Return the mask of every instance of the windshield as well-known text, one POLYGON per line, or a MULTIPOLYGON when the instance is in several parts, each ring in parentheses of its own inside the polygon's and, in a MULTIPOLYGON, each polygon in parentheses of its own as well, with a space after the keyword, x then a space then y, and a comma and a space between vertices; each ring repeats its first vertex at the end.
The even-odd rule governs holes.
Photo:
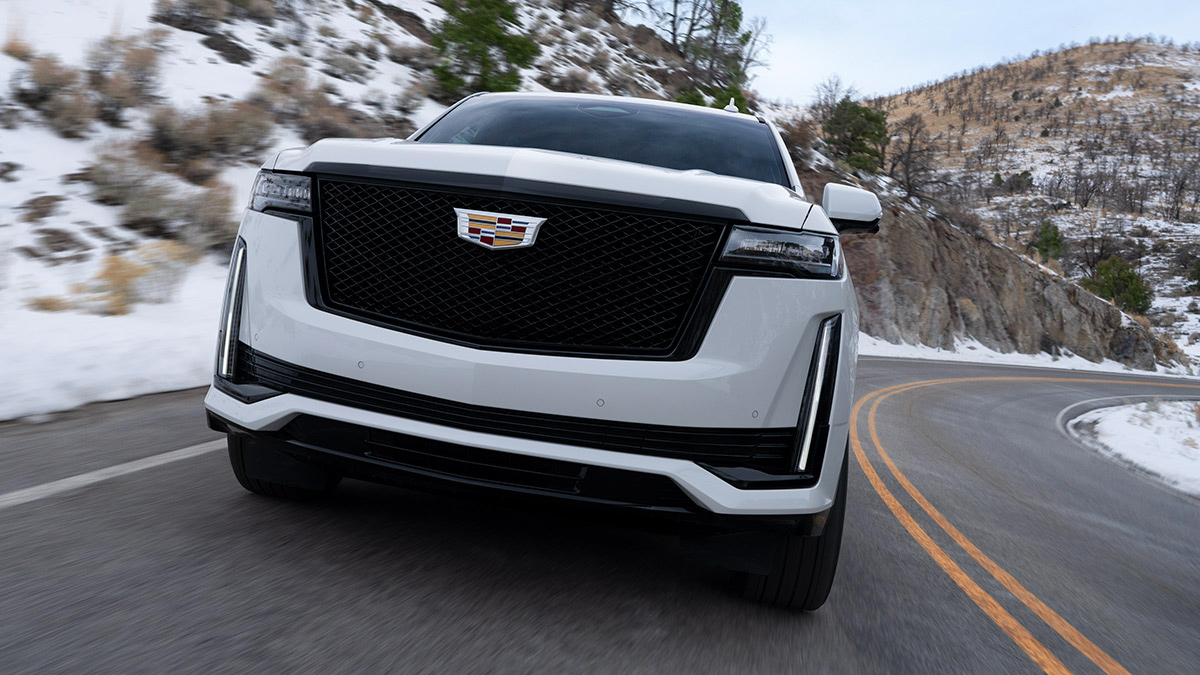
POLYGON ((704 111, 645 104, 618 98, 607 101, 566 98, 509 98, 485 96, 462 103, 415 140, 422 143, 458 143, 543 149, 626 161, 679 170, 698 170, 790 186, 773 133, 767 125, 739 115, 716 115, 704 111))

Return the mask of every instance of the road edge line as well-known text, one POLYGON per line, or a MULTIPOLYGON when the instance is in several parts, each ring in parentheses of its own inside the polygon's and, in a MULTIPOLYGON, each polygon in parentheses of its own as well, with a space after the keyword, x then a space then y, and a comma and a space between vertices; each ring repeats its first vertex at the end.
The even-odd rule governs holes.
POLYGON ((225 440, 219 439, 93 471, 6 493, 0 495, 0 511, 9 508, 36 501, 122 476, 191 458, 215 451, 225 446, 225 440))

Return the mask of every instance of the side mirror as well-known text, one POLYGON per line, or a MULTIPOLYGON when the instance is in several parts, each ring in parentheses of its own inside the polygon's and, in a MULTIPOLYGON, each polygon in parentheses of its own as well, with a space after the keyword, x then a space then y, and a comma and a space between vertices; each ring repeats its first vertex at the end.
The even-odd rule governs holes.
POLYGON ((822 207, 839 234, 868 234, 878 232, 882 211, 878 198, 871 192, 846 185, 829 183, 825 185, 822 202, 822 207))

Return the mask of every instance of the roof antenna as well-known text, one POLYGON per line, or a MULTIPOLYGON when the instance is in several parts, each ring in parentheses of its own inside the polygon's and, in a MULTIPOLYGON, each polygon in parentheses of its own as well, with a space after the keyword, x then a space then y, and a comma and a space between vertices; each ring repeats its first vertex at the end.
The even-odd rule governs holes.
POLYGON ((728 105, 722 109, 725 111, 737 113, 740 111, 735 102, 735 98, 731 97, 728 105))

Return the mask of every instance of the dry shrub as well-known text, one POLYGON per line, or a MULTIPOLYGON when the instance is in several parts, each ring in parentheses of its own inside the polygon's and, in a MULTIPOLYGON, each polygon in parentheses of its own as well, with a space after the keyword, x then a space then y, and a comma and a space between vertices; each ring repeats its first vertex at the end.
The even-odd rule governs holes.
POLYGON ((417 78, 396 95, 394 105, 395 109, 404 116, 410 116, 418 109, 429 95, 430 87, 428 78, 417 78))
POLYGON ((61 296, 38 296, 26 299, 25 304, 28 308, 35 311, 50 312, 57 312, 64 311, 74 308, 74 303, 70 300, 61 296))
POLYGON ((96 91, 98 98, 98 116, 100 120, 118 127, 123 124, 123 110, 133 107, 139 102, 140 97, 129 78, 123 73, 116 73, 104 79, 96 91))
POLYGON ((228 3, 234 8, 234 12, 241 14, 255 21, 269 25, 273 25, 276 15, 274 4, 268 0, 228 0, 228 3))
POLYGON ((584 10, 579 16, 578 26, 591 29, 596 29, 600 27, 603 22, 601 18, 592 12, 584 10))
POLYGON ((372 61, 377 61, 380 57, 380 47, 375 43, 370 41, 366 41, 357 45, 359 51, 363 56, 372 61))
POLYGON ((807 167, 811 162, 813 156, 812 152, 817 136, 815 124, 812 120, 806 117, 778 121, 777 126, 793 160, 801 168, 807 167))
MULTIPOLYGON (((152 148, 162 154, 168 164, 184 166, 203 160, 233 160, 255 157, 269 146, 275 123, 264 107, 245 101, 229 103, 212 103, 202 111, 192 115, 182 113, 170 106, 162 106, 150 117, 150 134, 147 141, 152 148)), ((206 177, 193 175, 188 178, 194 182, 206 177)))
POLYGON ((19 209, 23 212, 20 218, 21 221, 35 224, 55 215, 58 211, 58 206, 65 198, 59 195, 44 195, 31 198, 20 205, 19 209))
POLYGON ((564 41, 566 34, 562 28, 558 26, 553 26, 532 36, 534 40, 543 45, 551 45, 558 44, 564 41))
POLYGON ((325 105, 311 108, 303 112, 298 121, 299 131, 306 142, 311 143, 323 138, 336 137, 369 138, 386 135, 378 122, 357 111, 335 105, 325 105))
POLYGON ((1152 329, 1152 323, 1146 316, 1137 314, 1131 314, 1130 317, 1137 323, 1143 327, 1147 329, 1152 329))
POLYGON ((322 24, 318 29, 318 34, 323 37, 331 39, 339 37, 339 35, 335 28, 329 24, 322 24))
POLYGON ((647 93, 646 89, 642 85, 637 79, 635 70, 628 64, 623 63, 608 74, 607 85, 615 94, 629 96, 640 96, 647 93))
POLYGON ((87 179, 92 185, 93 198, 100 203, 121 207, 119 222, 124 227, 149 237, 171 239, 195 251, 224 248, 230 244, 236 231, 236 223, 233 219, 234 190, 230 185, 218 182, 191 189, 182 188, 163 174, 155 154, 145 152, 145 145, 115 145, 102 150, 87 172, 87 179))
POLYGON ((294 57, 283 57, 272 64, 270 70, 262 76, 260 86, 252 98, 266 106, 273 120, 294 124, 298 128, 303 138, 310 143, 325 137, 373 137, 385 135, 386 129, 367 115, 332 102, 337 90, 331 82, 312 82, 302 61, 294 57))
POLYGON ((206 34, 212 33, 220 22, 225 19, 228 6, 227 0, 156 0, 151 19, 163 24, 184 30, 206 34))
POLYGON ((178 242, 166 240, 143 243, 132 253, 135 263, 144 267, 147 271, 135 280, 135 295, 138 301, 153 303, 165 303, 174 299, 189 267, 199 260, 196 250, 178 242))
POLYGON ((104 258, 101 269, 86 287, 86 295, 80 304, 86 309, 104 315, 123 315, 129 313, 138 299, 137 292, 138 280, 149 271, 147 267, 131 260, 123 255, 109 255, 104 258))
POLYGON ((12 85, 14 98, 42 114, 51 127, 63 137, 76 138, 85 134, 90 128, 97 111, 89 93, 82 85, 79 71, 64 65, 54 56, 32 58, 28 69, 20 72, 13 78, 12 85))
POLYGON ((366 81, 369 68, 357 58, 340 50, 329 48, 321 58, 325 65, 322 71, 329 76, 351 82, 361 83, 366 81))
POLYGON ((157 238, 174 236, 177 223, 178 201, 174 198, 170 185, 156 178, 148 182, 131 187, 120 214, 120 223, 123 227, 137 232, 145 236, 157 238))
POLYGON ((278 59, 273 63, 267 73, 261 76, 262 81, 259 88, 260 93, 270 99, 294 96, 307 92, 311 86, 307 69, 304 62, 297 57, 287 56, 278 59))
POLYGON ((596 51, 588 61, 588 65, 595 71, 599 73, 605 73, 612 64, 612 59, 610 53, 606 51, 596 51))
MULTIPOLYGON (((87 169, 83 178, 92 184, 92 198, 98 203, 111 206, 124 206, 139 198, 143 192, 160 182, 158 158, 139 153, 139 147, 131 145, 112 145, 103 148, 99 151, 93 164, 87 169)), ((167 193, 165 186, 161 193, 167 193)))
POLYGON ((72 89, 58 93, 45 104, 45 113, 49 124, 59 135, 65 138, 80 138, 86 134, 97 114, 97 109, 85 92, 78 88, 72 89))
POLYGON ((983 228, 981 219, 975 211, 963 208, 956 203, 942 205, 939 209, 942 214, 952 223, 958 226, 965 231, 979 238, 985 238, 986 234, 983 228))
POLYGON ((553 91, 575 93, 594 93, 598 90, 592 83, 587 72, 580 69, 573 69, 561 74, 544 73, 538 77, 537 81, 553 91))
POLYGON ((438 61, 438 54, 434 49, 422 43, 411 45, 398 45, 389 49, 388 56, 392 61, 421 71, 431 69, 438 61))
POLYGON ((297 58, 288 56, 275 61, 265 75, 261 76, 261 83, 251 99, 264 102, 274 117, 282 122, 294 122, 309 108, 329 105, 329 96, 320 88, 315 86, 310 79, 304 62, 297 58))
POLYGON ((108 37, 94 44, 88 51, 86 57, 87 79, 97 98, 98 115, 102 121, 117 126, 123 125, 122 113, 126 109, 153 101, 160 82, 161 73, 159 59, 165 46, 163 29, 148 30, 137 38, 108 37))
POLYGON ((233 217, 234 204, 236 192, 232 186, 226 183, 215 181, 204 187, 202 194, 195 197, 182 199, 179 203, 178 216, 181 222, 179 232, 183 243, 198 251, 226 249, 231 246, 237 233, 238 223, 233 217))
POLYGON ((0 51, 9 56, 21 61, 28 61, 33 58, 34 52, 32 46, 23 40, 15 30, 10 30, 0 51))
POLYGON ((28 70, 17 74, 13 82, 13 92, 16 99, 28 106, 38 110, 55 95, 74 86, 79 79, 78 71, 61 63, 56 56, 41 56, 31 60, 28 70))
POLYGON ((372 31, 368 36, 372 42, 376 43, 382 46, 382 47, 390 50, 393 45, 391 38, 385 33, 376 31, 372 31))
POLYGON ((160 73, 159 64, 160 51, 151 45, 136 43, 126 43, 122 59, 123 71, 140 98, 146 100, 152 98, 157 87, 160 73))

